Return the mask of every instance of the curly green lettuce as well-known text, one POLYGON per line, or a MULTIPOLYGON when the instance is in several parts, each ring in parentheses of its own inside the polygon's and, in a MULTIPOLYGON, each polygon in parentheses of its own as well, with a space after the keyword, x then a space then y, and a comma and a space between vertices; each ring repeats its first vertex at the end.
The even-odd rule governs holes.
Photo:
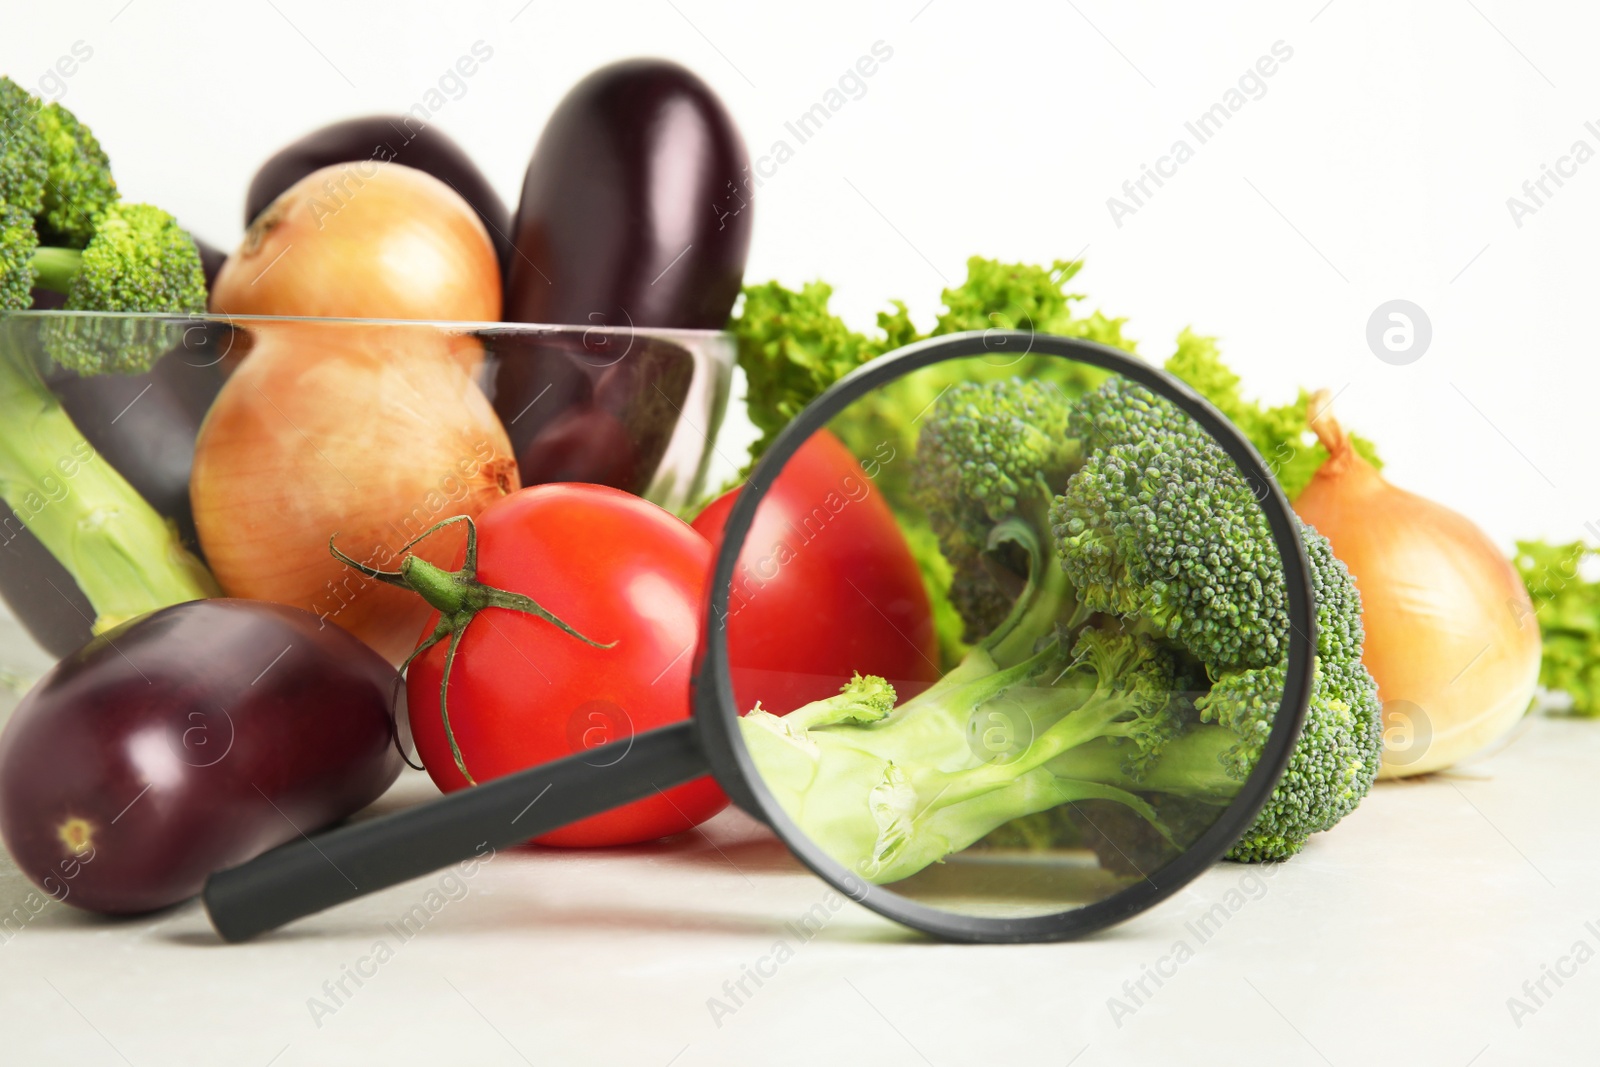
MULTIPOLYGON (((1165 363, 1165 369, 1204 396, 1252 442, 1291 501, 1302 491, 1329 456, 1326 449, 1316 441, 1309 427, 1309 392, 1302 388, 1295 402, 1271 407, 1242 395, 1240 377, 1223 363, 1215 338, 1196 333, 1186 328, 1179 335, 1176 351, 1165 363)), ((1378 470, 1383 466, 1372 442, 1352 434, 1353 447, 1378 470)))
POLYGON ((1550 694, 1565 694, 1570 699, 1569 714, 1585 717, 1600 717, 1600 581, 1585 577, 1585 564, 1600 558, 1600 550, 1580 542, 1553 544, 1535 541, 1518 541, 1514 562, 1529 592, 1543 640, 1539 685, 1550 694))

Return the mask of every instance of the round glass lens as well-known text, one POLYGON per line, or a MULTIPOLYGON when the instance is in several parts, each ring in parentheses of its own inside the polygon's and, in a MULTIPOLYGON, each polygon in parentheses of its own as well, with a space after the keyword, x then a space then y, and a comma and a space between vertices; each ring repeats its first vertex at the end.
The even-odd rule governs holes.
POLYGON ((782 831, 805 841, 873 893, 889 893, 952 915, 1014 920, 1075 910, 1136 886, 1193 848, 1212 827, 1249 818, 1236 803, 1284 709, 1291 629, 1289 582, 1305 582, 1298 558, 1289 572, 1276 546, 1260 488, 1198 422, 1154 390, 1085 361, 1033 352, 948 359, 908 371, 851 401, 789 456, 758 504, 727 591, 726 652, 741 741, 782 831))

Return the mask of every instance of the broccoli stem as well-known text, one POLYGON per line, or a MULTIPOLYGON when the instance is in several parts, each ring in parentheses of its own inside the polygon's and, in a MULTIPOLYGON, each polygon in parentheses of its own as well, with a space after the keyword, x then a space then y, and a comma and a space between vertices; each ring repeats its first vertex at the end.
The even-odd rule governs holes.
POLYGON ((75 249, 44 246, 35 250, 29 263, 34 273, 34 283, 36 287, 67 295, 81 267, 82 253, 75 249))
POLYGON ((1101 783, 1061 778, 1041 770, 1014 779, 1002 787, 960 802, 934 804, 921 814, 913 831, 891 847, 861 863, 859 872, 875 883, 887 883, 906 878, 972 845, 992 830, 1016 818, 1051 809, 1065 803, 1094 799, 1111 800, 1129 807, 1171 839, 1156 813, 1146 801, 1123 789, 1101 783))
POLYGON ((0 409, 8 414, 0 436, 0 493, 23 524, 71 574, 96 611, 96 633, 158 608, 219 594, 210 573, 182 544, 174 528, 89 444, 42 380, 27 353, 25 328, 14 318, 0 336, 0 409))
POLYGON ((1053 757, 1043 769, 1058 777, 1096 782, 1120 788, 1175 795, 1215 803, 1227 802, 1237 794, 1242 783, 1227 772, 1223 757, 1238 741, 1238 735, 1222 726, 1197 725, 1165 744, 1159 759, 1135 781, 1127 770, 1128 748, 1106 739, 1095 739, 1068 749, 1053 757))

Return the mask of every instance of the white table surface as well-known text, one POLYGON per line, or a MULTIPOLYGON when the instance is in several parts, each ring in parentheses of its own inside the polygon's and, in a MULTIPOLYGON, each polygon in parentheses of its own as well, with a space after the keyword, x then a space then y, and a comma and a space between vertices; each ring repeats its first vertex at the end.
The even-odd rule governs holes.
MULTIPOLYGON (((810 941, 786 927, 829 893, 760 825, 732 810, 673 842, 604 852, 505 851, 456 884, 432 876, 337 909, 240 947, 220 944, 196 902, 138 921, 108 921, 53 902, 0 946, 0 1062, 7 1064, 276 1067, 388 1064, 854 1065, 1343 1064, 1499 1064, 1595 1062, 1593 1014, 1600 1003, 1600 833, 1600 724, 1538 717, 1495 756, 1451 775, 1380 786, 1355 814, 1288 864, 1267 868, 1222 864, 1157 909, 1082 943, 1022 946, 955 946, 931 942, 847 902, 810 941), (404 941, 388 927, 442 886, 426 925, 404 941), (776 972, 736 1002, 724 986, 776 953, 776 972), (1548 966, 1569 973, 1536 1004, 1522 989, 1548 966), (1208 911, 1218 916, 1203 941, 1194 926, 1208 911), (323 988, 345 977, 338 1004, 323 988), (1513 1018, 1508 997, 1534 1009, 1513 1018), (1124 987, 1145 979, 1137 1002, 1124 987), (393 956, 370 959, 381 940, 393 956), (1145 968, 1166 972, 1159 988, 1145 968)), ((8 859, 0 861, 0 914, 23 902, 31 888, 8 859)), ((413 803, 434 792, 424 775, 410 771, 377 808, 413 803)))

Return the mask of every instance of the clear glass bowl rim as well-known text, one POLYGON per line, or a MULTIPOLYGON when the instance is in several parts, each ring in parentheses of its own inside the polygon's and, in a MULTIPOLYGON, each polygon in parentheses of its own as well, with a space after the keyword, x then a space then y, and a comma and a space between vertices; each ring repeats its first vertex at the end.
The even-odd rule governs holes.
POLYGON ((580 331, 625 336, 634 334, 692 339, 732 338, 731 331, 669 327, 618 326, 562 323, 530 323, 491 321, 294 316, 240 315, 209 313, 104 312, 58 309, 29 309, 0 312, 0 317, 48 320, 82 318, 143 320, 182 323, 212 323, 235 326, 280 323, 313 323, 426 328, 478 334, 500 332, 565 332, 580 331))

